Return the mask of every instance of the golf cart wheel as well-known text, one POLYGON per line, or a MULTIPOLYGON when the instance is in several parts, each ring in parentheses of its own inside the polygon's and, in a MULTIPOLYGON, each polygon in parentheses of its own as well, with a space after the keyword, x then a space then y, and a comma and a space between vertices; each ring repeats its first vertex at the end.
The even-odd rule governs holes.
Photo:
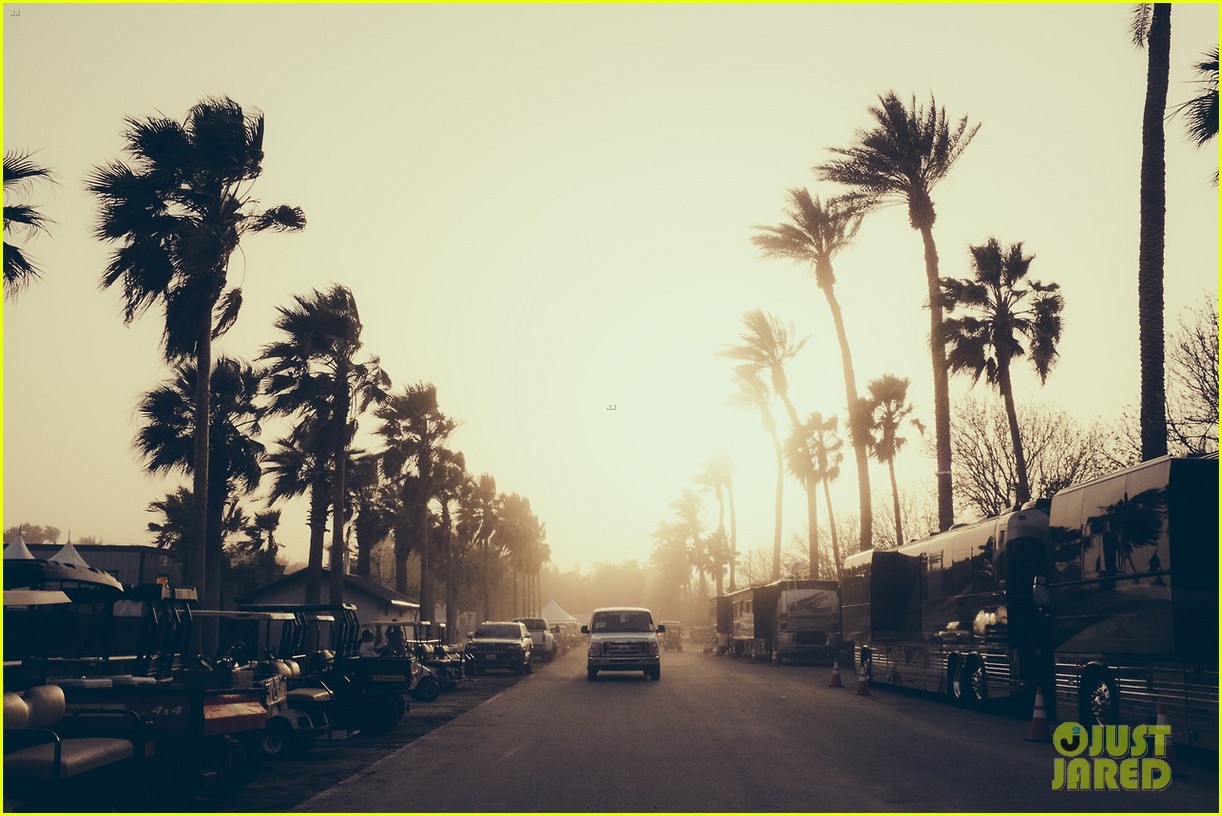
POLYGON ((415 687, 411 692, 412 697, 417 700, 424 702, 433 702, 440 696, 441 690, 441 685, 434 677, 428 676, 420 679, 415 687))

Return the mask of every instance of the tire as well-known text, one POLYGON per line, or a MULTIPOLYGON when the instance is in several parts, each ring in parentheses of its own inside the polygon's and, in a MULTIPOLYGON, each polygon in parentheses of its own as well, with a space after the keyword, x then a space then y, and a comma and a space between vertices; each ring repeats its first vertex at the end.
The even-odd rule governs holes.
POLYGON ((360 703, 358 718, 360 730, 373 735, 386 733, 399 723, 405 712, 403 701, 397 694, 375 689, 367 692, 360 703))
POLYGON ((961 662, 957 655, 953 655, 948 659, 947 670, 947 695, 951 702, 957 705, 965 705, 963 678, 961 662))
POLYGON ((1079 712, 1080 722, 1084 725, 1116 725, 1119 721, 1119 696, 1115 682, 1108 670, 1100 668, 1093 668, 1084 672, 1079 687, 1079 712))
POLYGON ((965 662, 960 673, 961 697, 962 704, 967 707, 979 707, 988 699, 987 680, 983 663, 978 657, 969 657, 965 662))
POLYGON ((524 668, 525 674, 533 674, 533 655, 526 663, 524 668))
POLYGON ((587 676, 589 681, 593 681, 596 680, 599 670, 596 668, 587 668, 587 676))
POLYGON ((286 758, 290 753, 290 746, 293 740, 292 728, 288 723, 280 719, 273 719, 268 722, 267 726, 260 735, 259 746, 261 753, 265 758, 278 760, 286 758))
POLYGON ((524 674, 525 670, 525 659, 515 664, 513 671, 515 675, 520 676, 524 674))
POLYGON ((442 688, 440 682, 435 678, 431 676, 426 676, 420 678, 416 686, 411 692, 413 698, 422 702, 433 702, 440 696, 442 688))
POLYGON ((652 681, 659 681, 661 674, 661 669, 659 665, 647 670, 646 673, 647 677, 652 681))

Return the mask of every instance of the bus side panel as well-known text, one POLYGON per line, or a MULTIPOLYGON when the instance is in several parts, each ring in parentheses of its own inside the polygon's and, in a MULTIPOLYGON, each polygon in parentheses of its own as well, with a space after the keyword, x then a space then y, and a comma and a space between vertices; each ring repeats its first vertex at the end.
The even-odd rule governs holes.
POLYGON ((1191 460, 1173 460, 1167 506, 1172 563, 1168 565, 1174 600, 1174 625, 1177 654, 1187 660, 1216 662, 1218 658, 1219 631, 1218 626, 1219 596, 1218 459, 1195 459, 1191 460))

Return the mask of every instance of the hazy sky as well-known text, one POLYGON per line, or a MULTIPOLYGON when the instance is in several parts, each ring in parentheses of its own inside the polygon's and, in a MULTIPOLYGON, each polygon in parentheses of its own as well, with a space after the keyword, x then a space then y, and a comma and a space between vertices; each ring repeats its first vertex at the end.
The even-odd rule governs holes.
MULTIPOLYGON (((838 190, 816 182, 811 168, 869 124, 866 108, 889 89, 984 124, 949 178, 934 190, 942 275, 967 276, 969 243, 1022 241, 1035 256, 1030 277, 1061 283, 1066 305, 1062 358, 1043 389, 1025 366, 1016 379, 1017 398, 1071 411, 1081 421, 1113 418, 1138 399, 1136 286, 1140 137, 1147 57, 1128 39, 1130 5, 490 5, 456 6, 4 5, 4 149, 32 151, 59 179, 31 197, 54 222, 51 234, 26 243, 45 276, 4 307, 4 526, 27 521, 119 543, 146 543, 147 505, 187 480, 145 477, 132 448, 138 397, 165 379, 158 310, 125 328, 118 293, 97 287, 111 248, 91 238, 97 208, 82 187, 90 168, 121 156, 124 116, 182 116, 205 95, 225 95, 266 115, 266 161, 255 193, 263 202, 301 205, 310 223, 300 235, 251 235, 233 258, 230 279, 244 288, 245 306, 216 351, 252 359, 271 338, 276 306, 335 281, 351 286, 361 307, 366 352, 378 355, 398 387, 420 380, 437 384, 441 408, 463 424, 453 441, 471 469, 530 499, 560 568, 649 556, 652 530, 710 455, 724 451, 735 461, 740 548, 770 548, 773 458, 757 415, 729 406, 731 362, 714 354, 737 340, 744 311, 760 308, 792 323, 810 341, 791 367, 791 393, 800 412, 844 413, 839 357, 825 302, 805 268, 760 258, 750 239, 753 225, 780 223, 787 188, 806 185, 824 198, 838 190)), ((908 377, 920 417, 933 428, 922 247, 901 206, 872 215, 836 264, 837 284, 860 385, 887 371, 908 377)), ((1167 137, 1167 323, 1218 287, 1216 151, 1192 149, 1173 119, 1167 137)), ((1218 41, 1216 4, 1173 7, 1171 105, 1193 94, 1191 65, 1218 41)), ((903 485, 924 490, 935 468, 915 441, 899 457, 903 485)), ((287 507, 279 536, 299 561, 307 549, 303 502, 287 507)), ((805 497, 792 482, 786 492, 786 529, 804 532, 805 497)), ((834 490, 842 513, 857 512, 852 456, 834 490)), ((885 497, 886 472, 875 465, 873 487, 885 497)), ((952 379, 952 396, 967 391, 967 380, 952 379)))

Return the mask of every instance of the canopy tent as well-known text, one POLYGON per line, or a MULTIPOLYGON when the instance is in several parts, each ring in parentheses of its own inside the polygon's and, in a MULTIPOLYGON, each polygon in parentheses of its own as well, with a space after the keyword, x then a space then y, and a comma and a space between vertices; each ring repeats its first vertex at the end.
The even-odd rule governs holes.
POLYGON ((578 623, 578 620, 565 611, 553 600, 541 610, 540 616, 547 620, 549 624, 568 623, 578 623))

